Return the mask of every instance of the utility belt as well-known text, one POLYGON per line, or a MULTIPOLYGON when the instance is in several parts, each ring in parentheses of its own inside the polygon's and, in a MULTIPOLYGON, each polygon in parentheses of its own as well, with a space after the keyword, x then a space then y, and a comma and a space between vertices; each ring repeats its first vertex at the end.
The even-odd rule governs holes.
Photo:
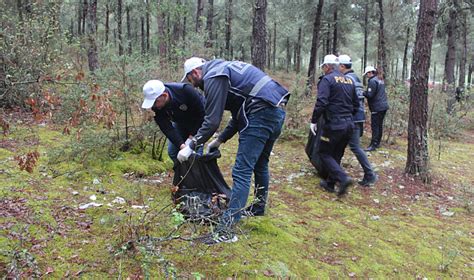
POLYGON ((333 114, 326 111, 324 115, 327 122, 345 121, 353 121, 353 115, 351 114, 333 114))

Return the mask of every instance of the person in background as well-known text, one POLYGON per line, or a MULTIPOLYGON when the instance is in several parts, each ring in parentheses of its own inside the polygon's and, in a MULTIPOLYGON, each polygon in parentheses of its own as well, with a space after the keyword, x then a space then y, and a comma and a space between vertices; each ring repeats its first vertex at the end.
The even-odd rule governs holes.
POLYGON ((363 128, 365 120, 364 99, 364 92, 362 82, 352 69, 352 63, 351 58, 347 55, 341 55, 338 57, 339 63, 339 70, 347 77, 351 78, 355 86, 359 102, 359 108, 356 114, 353 116, 354 120, 354 127, 353 132, 348 144, 351 150, 356 157, 364 172, 364 176, 362 180, 357 183, 363 186, 369 186, 375 183, 378 179, 364 151, 360 146, 360 138, 363 133, 363 128))
POLYGON ((189 84, 179 83, 164 83, 159 80, 150 80, 143 85, 144 100, 141 108, 153 110, 155 114, 154 119, 155 121, 169 141, 168 148, 168 153, 171 159, 176 163, 178 151, 185 147, 186 141, 190 142, 191 137, 196 134, 204 119, 204 97, 189 84))
POLYGON ((368 87, 366 92, 364 92, 364 95, 367 99, 370 111, 371 111, 371 124, 372 136, 370 144, 365 151, 374 151, 380 147, 383 131, 383 124, 386 113, 389 108, 387 97, 385 90, 385 86, 384 81, 377 76, 377 70, 372 66, 367 66, 365 69, 364 76, 367 75, 368 79, 368 87))
POLYGON ((348 143, 351 138, 354 126, 353 115, 358 111, 359 103, 354 84, 352 80, 339 72, 338 68, 339 62, 335 55, 330 54, 325 56, 323 62, 320 66, 324 73, 323 77, 318 84, 318 93, 311 120, 310 129, 316 136, 317 122, 321 116, 325 118, 325 123, 322 129, 319 152, 323 167, 327 174, 327 185, 325 189, 330 192, 336 192, 335 185, 339 185, 337 196, 342 196, 346 194, 348 187, 353 184, 353 180, 347 175, 340 165, 341 160, 345 149, 348 143))
POLYGON ((232 117, 227 126, 219 136, 208 144, 208 150, 217 148, 239 132, 239 144, 234 166, 232 172, 233 183, 229 206, 221 218, 215 234, 203 242, 210 245, 222 242, 234 242, 238 240, 237 236, 232 232, 232 226, 240 220, 243 214, 257 216, 264 215, 269 185, 269 171, 268 167, 270 155, 274 145, 281 132, 286 114, 284 108, 289 98, 289 91, 255 66, 241 61, 227 61, 219 59, 208 61, 193 56, 184 63, 184 77, 193 85, 202 89, 206 97, 205 116, 203 124, 194 137, 192 142, 179 152, 177 160, 186 161, 195 148, 201 146, 211 138, 218 128, 221 122, 224 110, 230 110, 232 117), (256 202, 246 208, 250 187, 253 172, 255 180, 256 202))

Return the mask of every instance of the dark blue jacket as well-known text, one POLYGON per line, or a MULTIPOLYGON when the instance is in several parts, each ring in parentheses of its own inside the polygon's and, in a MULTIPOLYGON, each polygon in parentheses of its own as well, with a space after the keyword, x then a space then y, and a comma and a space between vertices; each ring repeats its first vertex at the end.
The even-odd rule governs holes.
POLYGON ((154 107, 151 109, 156 113, 154 119, 164 134, 174 145, 178 147, 185 142, 187 138, 183 138, 180 134, 177 129, 173 127, 172 122, 175 122, 179 127, 182 132, 188 134, 185 136, 195 135, 203 122, 204 116, 204 105, 205 101, 203 96, 190 85, 182 83, 164 83, 166 90, 170 95, 170 101, 161 109, 154 107))
POLYGON ((364 95, 367 99, 369 108, 372 113, 385 111, 389 109, 387 97, 385 90, 385 85, 383 80, 379 80, 375 75, 369 79, 368 84, 368 88, 364 95))
POLYGON ((327 127, 334 130, 341 129, 347 126, 347 121, 353 122, 352 116, 358 111, 359 103, 355 88, 354 82, 350 78, 346 77, 338 71, 335 70, 330 73, 324 75, 318 84, 318 89, 317 100, 313 112, 311 122, 315 124, 322 115, 325 118, 327 127))
POLYGON ((220 141, 224 142, 232 137, 238 131, 242 131, 247 127, 248 123, 247 115, 269 106, 277 107, 282 103, 286 103, 289 97, 288 90, 275 81, 262 71, 253 65, 239 61, 226 61, 219 59, 206 62, 201 69, 203 77, 201 87, 204 91, 206 97, 205 116, 204 121, 196 136, 196 145, 200 145, 206 142, 214 133, 218 128, 221 121, 224 110, 228 110, 232 113, 232 118, 225 129, 219 136, 220 141))
POLYGON ((362 122, 366 121, 365 120, 365 111, 364 96, 364 92, 363 85, 361 81, 357 75, 355 74, 353 70, 350 70, 343 74, 349 77, 353 80, 358 98, 359 102, 359 107, 358 111, 354 114, 353 118, 355 123, 362 122))

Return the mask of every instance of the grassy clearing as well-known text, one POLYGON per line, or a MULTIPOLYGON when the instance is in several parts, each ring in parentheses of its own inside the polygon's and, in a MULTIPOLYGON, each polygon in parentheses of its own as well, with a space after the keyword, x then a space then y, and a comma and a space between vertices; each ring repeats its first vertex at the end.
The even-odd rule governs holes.
MULTIPOLYGON (((28 127, 17 125, 9 136, 1 136, 0 161, 0 192, 2 199, 0 222, 0 275, 14 274, 24 278, 40 276, 59 278, 81 277, 92 279, 148 277, 152 278, 258 278, 395 278, 400 279, 425 277, 429 279, 447 278, 468 279, 474 274, 472 224, 473 173, 469 172, 472 165, 473 143, 448 142, 440 160, 432 160, 435 179, 432 185, 424 186, 403 175, 405 150, 399 146, 388 147, 369 155, 377 169, 381 179, 374 189, 354 187, 346 198, 340 200, 322 190, 304 153, 304 140, 280 141, 276 145, 271 163, 272 175, 267 216, 243 220, 239 226, 239 242, 208 247, 192 239, 209 230, 208 226, 181 223, 180 217, 173 212, 170 199, 171 176, 169 159, 163 162, 153 161, 148 154, 121 153, 116 159, 97 162, 85 166, 75 161, 51 164, 48 160, 49 150, 63 148, 71 139, 50 127, 28 127), (19 170, 13 156, 37 149, 41 156, 32 174, 19 170), (79 206, 91 202, 99 203, 103 206, 80 210, 79 206), (113 202, 118 197, 123 198, 125 203, 113 202)), ((227 181, 231 183, 231 170, 237 142, 234 138, 222 147, 223 156, 219 162, 227 181)), ((354 178, 361 178, 361 169, 348 150, 343 164, 354 178)))

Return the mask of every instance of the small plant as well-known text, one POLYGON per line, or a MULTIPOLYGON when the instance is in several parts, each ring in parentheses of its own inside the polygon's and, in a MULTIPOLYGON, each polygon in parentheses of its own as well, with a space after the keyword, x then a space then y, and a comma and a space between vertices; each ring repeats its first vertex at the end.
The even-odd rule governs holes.
POLYGON ((459 254, 461 252, 455 248, 451 248, 450 246, 453 242, 454 237, 450 237, 446 238, 445 243, 440 247, 442 255, 441 263, 439 265, 439 270, 444 273, 448 272, 449 268, 449 267, 454 261, 459 254))

